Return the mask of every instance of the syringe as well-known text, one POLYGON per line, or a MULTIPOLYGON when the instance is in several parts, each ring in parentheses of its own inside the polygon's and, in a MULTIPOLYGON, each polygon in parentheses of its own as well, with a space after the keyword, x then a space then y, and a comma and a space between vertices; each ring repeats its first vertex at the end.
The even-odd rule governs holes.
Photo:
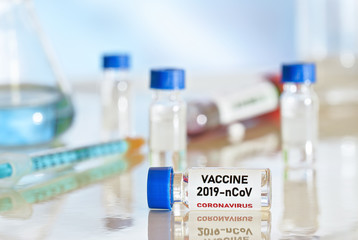
POLYGON ((65 194, 112 177, 125 171, 130 171, 135 166, 142 162, 144 156, 138 153, 134 153, 129 156, 108 156, 103 159, 103 164, 101 165, 81 172, 73 171, 66 172, 48 181, 36 184, 32 186, 17 190, 11 190, 3 192, 0 191, 0 215, 15 218, 29 218, 32 213, 32 204, 50 200, 65 194))
POLYGON ((89 159, 114 154, 123 154, 129 152, 131 148, 136 148, 136 145, 141 145, 144 140, 140 138, 127 138, 127 139, 95 144, 71 149, 65 148, 54 149, 32 154, 3 153, 0 157, 0 188, 7 188, 15 185, 20 178, 26 175, 40 171, 67 166, 76 163, 89 159))

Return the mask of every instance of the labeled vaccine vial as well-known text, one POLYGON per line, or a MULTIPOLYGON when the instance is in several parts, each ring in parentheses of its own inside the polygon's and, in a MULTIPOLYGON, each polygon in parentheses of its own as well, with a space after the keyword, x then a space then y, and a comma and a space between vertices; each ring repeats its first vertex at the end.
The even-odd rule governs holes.
POLYGON ((131 88, 129 79, 130 57, 126 54, 113 54, 103 56, 103 70, 104 74, 101 86, 102 112, 102 116, 104 135, 105 140, 109 140, 115 138, 124 138, 129 136, 131 132, 131 88))
POLYGON ((187 128, 188 135, 192 136, 200 134, 223 125, 227 125, 232 123, 257 117, 264 114, 269 113, 277 109, 279 105, 279 91, 277 86, 273 82, 267 81, 258 81, 244 86, 236 91, 227 91, 220 94, 216 94, 205 100, 193 100, 188 103, 188 115, 187 120, 188 130, 187 128))
POLYGON ((271 216, 270 211, 190 211, 183 214, 177 215, 171 211, 166 211, 150 210, 148 218, 148 240, 177 240, 188 239, 205 240, 212 239, 243 240, 247 239, 262 240, 269 240, 271 231, 271 216))
POLYGON ((150 108, 150 125, 149 142, 150 160, 151 166, 173 166, 177 169, 183 169, 185 166, 186 156, 186 103, 181 97, 181 93, 185 86, 185 77, 184 70, 180 69, 156 69, 151 71, 151 76, 150 87, 153 91, 153 99, 150 108))
POLYGON ((153 167, 149 169, 147 184, 147 198, 149 208, 156 209, 167 209, 171 210, 174 202, 182 203, 191 210, 269 210, 271 206, 271 178, 269 169, 250 169, 228 168, 192 168, 184 173, 173 173, 173 167, 153 167))
POLYGON ((315 65, 310 63, 306 63, 300 64, 283 65, 282 70, 282 80, 284 89, 280 99, 281 115, 281 128, 282 146, 283 158, 288 167, 308 167, 313 164, 315 156, 315 151, 318 139, 318 117, 319 103, 318 98, 313 88, 313 84, 316 80, 315 73, 315 65))

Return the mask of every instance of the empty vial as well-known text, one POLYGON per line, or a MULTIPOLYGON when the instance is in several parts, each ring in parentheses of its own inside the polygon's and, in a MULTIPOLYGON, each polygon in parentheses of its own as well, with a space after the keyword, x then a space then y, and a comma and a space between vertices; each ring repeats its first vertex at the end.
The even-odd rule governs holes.
POLYGON ((153 99, 150 108, 150 122, 149 145, 151 166, 173 166, 177 169, 184 169, 186 153, 186 103, 181 97, 181 92, 185 87, 185 81, 184 70, 178 69, 157 69, 151 71, 150 89, 154 90, 153 99))
POLYGON ((319 103, 318 98, 313 88, 313 84, 316 80, 315 73, 315 65, 310 63, 306 63, 304 64, 299 64, 283 65, 282 70, 282 81, 284 85, 284 90, 281 96, 280 102, 281 112, 281 124, 282 144, 283 158, 288 167, 307 167, 312 166, 313 161, 318 138, 318 115, 319 103))
POLYGON ((147 183, 147 191, 148 207, 155 209, 170 209, 171 211, 174 202, 182 203, 191 210, 269 210, 271 206, 271 178, 269 169, 249 169, 227 168, 192 168, 184 173, 173 173, 173 167, 153 167, 149 169, 147 183))
POLYGON ((104 75, 101 87, 102 109, 103 133, 106 140, 114 138, 120 138, 129 137, 131 130, 131 96, 129 76, 130 60, 129 55, 125 54, 112 54, 103 56, 103 69, 104 75))

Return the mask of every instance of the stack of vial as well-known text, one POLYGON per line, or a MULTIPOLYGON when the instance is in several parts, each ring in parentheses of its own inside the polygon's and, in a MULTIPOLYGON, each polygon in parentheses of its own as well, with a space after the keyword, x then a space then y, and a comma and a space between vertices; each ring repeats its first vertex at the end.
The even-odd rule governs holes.
MULTIPOLYGON (((208 168, 192 168, 182 173, 174 173, 173 167, 161 164, 158 165, 162 167, 153 167, 149 169, 148 176, 147 190, 148 206, 154 209, 172 209, 174 203, 178 202, 193 210, 269 210, 271 206, 271 177, 269 169, 208 168)), ((284 90, 280 98, 281 114, 282 150, 286 167, 311 167, 314 160, 318 134, 318 99, 312 87, 315 80, 315 64, 292 64, 283 66, 282 81, 284 85, 284 90)), ((151 88, 156 90, 154 101, 151 106, 150 115, 150 151, 152 161, 160 161, 169 155, 171 160, 175 159, 174 155, 180 151, 185 152, 185 136, 183 132, 185 127, 185 104, 178 98, 180 90, 184 88, 183 72, 171 69, 151 71, 151 88)), ((276 103, 273 97, 269 107, 274 109, 276 103)), ((272 89, 269 96, 276 91, 269 84, 267 89, 272 89)))

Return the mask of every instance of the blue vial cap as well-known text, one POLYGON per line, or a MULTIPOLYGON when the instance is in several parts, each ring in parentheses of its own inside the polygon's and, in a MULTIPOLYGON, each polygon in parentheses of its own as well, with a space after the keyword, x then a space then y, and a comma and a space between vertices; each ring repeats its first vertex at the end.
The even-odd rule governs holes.
POLYGON ((129 69, 130 66, 129 65, 130 58, 128 54, 113 54, 109 55, 104 55, 103 58, 103 67, 104 69, 108 68, 121 69, 129 69))
POLYGON ((173 191, 172 187, 173 183, 173 167, 153 167, 148 170, 147 189, 147 200, 149 208, 162 209, 167 209, 171 210, 173 203, 173 191))
POLYGON ((282 68, 282 82, 284 83, 288 82, 297 83, 316 83, 315 64, 311 63, 304 63, 302 64, 295 64, 283 65, 282 68))
POLYGON ((185 87, 185 74, 184 70, 180 69, 154 69, 156 70, 151 70, 151 77, 150 88, 155 89, 169 90, 180 89, 184 89, 185 87))

